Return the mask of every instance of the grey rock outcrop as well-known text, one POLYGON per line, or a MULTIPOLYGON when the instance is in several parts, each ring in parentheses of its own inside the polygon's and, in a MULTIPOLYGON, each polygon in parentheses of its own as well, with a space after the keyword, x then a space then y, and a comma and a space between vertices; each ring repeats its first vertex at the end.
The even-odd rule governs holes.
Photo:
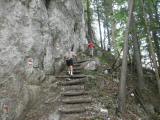
POLYGON ((96 70, 97 68, 100 64, 100 62, 98 58, 95 58, 95 59, 88 61, 84 63, 83 64, 85 70, 96 70))
POLYGON ((83 50, 85 42, 84 26, 82 0, 1 0, 0 3, 0 68, 0 103, 1 119, 5 119, 5 116, 9 118, 6 120, 16 120, 21 119, 23 112, 27 106, 36 100, 40 90, 39 86, 45 79, 46 74, 53 74, 59 72, 63 63, 63 56, 66 50, 68 50, 74 43, 74 49, 76 52, 79 48, 83 50), (3 108, 5 104, 7 104, 7 108, 3 108), (8 111, 4 110, 7 109, 8 111), (7 116, 4 115, 7 114, 7 116))

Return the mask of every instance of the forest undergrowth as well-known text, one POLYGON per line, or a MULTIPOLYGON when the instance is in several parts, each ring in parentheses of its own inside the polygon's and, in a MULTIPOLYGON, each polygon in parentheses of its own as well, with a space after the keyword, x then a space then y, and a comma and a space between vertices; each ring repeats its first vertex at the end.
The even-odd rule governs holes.
MULTIPOLYGON (((119 103, 118 102, 119 87, 120 77, 120 70, 121 66, 119 65, 121 60, 115 64, 115 59, 113 55, 112 56, 109 52, 105 52, 99 57, 100 63, 96 70, 92 71, 85 71, 84 73, 90 76, 91 78, 92 79, 88 79, 87 88, 88 90, 92 91, 92 97, 96 100, 96 104, 100 106, 104 109, 108 109, 109 115, 109 117, 113 120, 120 120, 120 118, 118 108, 119 103), (105 70, 108 70, 108 74, 104 73, 105 70), (115 65, 114 67, 111 65, 115 65)), ((136 71, 131 67, 134 67, 129 64, 128 65, 127 85, 126 88, 126 107, 125 114, 124 116, 125 120, 160 120, 160 114, 159 107, 160 109, 159 101, 160 99, 158 95, 158 91, 154 89, 158 86, 156 86, 156 81, 154 75, 151 71, 144 68, 145 74, 145 85, 144 89, 140 91, 136 86, 137 86, 137 79, 136 71)), ((99 120, 104 119, 103 116, 99 116, 101 117, 95 119, 95 120, 99 120)))

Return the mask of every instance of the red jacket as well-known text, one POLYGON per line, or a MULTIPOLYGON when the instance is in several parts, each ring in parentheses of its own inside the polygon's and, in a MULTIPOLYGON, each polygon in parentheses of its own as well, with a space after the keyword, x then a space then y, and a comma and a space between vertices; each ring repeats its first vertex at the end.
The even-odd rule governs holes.
POLYGON ((89 42, 88 47, 89 48, 94 48, 94 43, 93 42, 89 42))

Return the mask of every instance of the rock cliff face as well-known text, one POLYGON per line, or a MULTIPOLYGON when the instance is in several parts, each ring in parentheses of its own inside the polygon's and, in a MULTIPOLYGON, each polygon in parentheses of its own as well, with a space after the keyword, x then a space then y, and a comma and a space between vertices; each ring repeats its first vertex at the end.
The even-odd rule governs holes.
POLYGON ((1 0, 0 3, 0 68, 0 111, 1 119, 13 120, 21 119, 23 112, 29 104, 32 104, 37 97, 40 90, 39 84, 45 80, 46 74, 54 74, 59 71, 63 62, 63 56, 65 51, 71 48, 72 44, 74 44, 74 49, 76 52, 79 48, 83 50, 83 46, 85 43, 84 26, 82 0, 1 0))

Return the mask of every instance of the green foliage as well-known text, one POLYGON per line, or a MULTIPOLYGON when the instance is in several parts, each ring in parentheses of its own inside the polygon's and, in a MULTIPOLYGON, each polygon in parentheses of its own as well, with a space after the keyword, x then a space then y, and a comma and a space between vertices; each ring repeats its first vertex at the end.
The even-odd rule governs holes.
POLYGON ((116 10, 116 13, 115 11, 113 18, 114 16, 114 19, 118 22, 126 23, 127 17, 127 10, 124 8, 119 9, 121 10, 116 10))
MULTIPOLYGON (((110 43, 112 43, 112 35, 114 35, 115 43, 115 45, 111 47, 116 47, 116 50, 120 51, 121 49, 122 51, 124 40, 124 33, 126 30, 126 25, 128 17, 128 1, 124 0, 89 0, 91 6, 90 6, 92 13, 93 11, 92 16, 94 15, 95 16, 97 11, 96 12, 97 7, 99 7, 100 15, 101 22, 103 22, 104 28, 109 30, 110 34, 109 34, 111 41, 110 43), (113 26, 113 22, 115 24, 116 28, 115 33, 112 33, 113 26)), ((142 0, 144 5, 144 10, 146 11, 146 15, 148 19, 149 26, 151 34, 154 32, 158 33, 159 31, 160 24, 160 20, 158 16, 160 15, 160 8, 159 10, 160 2, 157 0, 145 0, 147 1, 142 0)), ((147 26, 144 19, 143 7, 142 6, 141 0, 135 1, 134 12, 135 26, 136 24, 136 30, 135 30, 139 41, 143 41, 148 39, 148 35, 146 31, 147 27, 145 26, 147 26)), ((99 39, 98 41, 95 37, 95 41, 98 45, 100 44, 99 39)), ((148 47, 148 44, 143 44, 143 48, 148 47)), ((95 17, 92 17, 92 22, 96 20, 95 17)), ((103 57, 101 58, 102 62, 105 62, 103 57)), ((159 35, 157 33, 157 39, 159 39, 159 35)), ((148 49, 144 49, 144 51, 148 51, 148 49)), ((105 36, 107 36, 106 39, 108 39, 108 34, 105 36)), ((132 33, 132 30, 130 30, 130 33, 132 33)), ((155 48, 154 50, 158 49, 159 48, 155 48)), ((83 1, 86 2, 86 0, 83 1)), ((154 40, 153 43, 154 45, 154 40)))
MULTIPOLYGON (((148 48, 148 39, 147 28, 149 28, 149 33, 152 34, 153 32, 158 33, 159 33, 160 21, 160 17, 159 19, 160 13, 160 8, 159 10, 160 2, 157 0, 135 0, 134 11, 133 17, 135 21, 135 28, 133 31, 132 27, 129 31, 129 33, 133 38, 134 36, 132 34, 134 30, 137 40, 138 39, 139 44, 142 51, 138 51, 142 54, 143 53, 142 59, 147 58, 146 61, 150 61, 150 56, 148 48), (146 24, 144 17, 145 16, 147 16, 147 21, 148 23, 146 24), (145 10, 146 14, 142 11, 145 10), (144 6, 144 9, 143 8, 142 6, 144 6), (143 3, 140 2, 144 1, 143 2, 143 3)), ((123 49, 124 45, 124 34, 126 30, 126 26, 128 18, 128 5, 127 0, 90 0, 90 1, 93 6, 92 8, 93 12, 92 16, 95 15, 96 9, 98 7, 99 7, 100 15, 101 22, 103 22, 105 28, 104 29, 108 28, 109 32, 110 32, 110 36, 114 35, 115 42, 116 48, 119 51, 123 49), (116 27, 113 34, 113 22, 116 27)), ((112 64, 110 63, 114 61, 114 58, 110 52, 106 52, 102 51, 99 49, 96 50, 102 52, 102 56, 99 57, 101 63, 104 64, 112 64)), ((153 114, 153 119, 159 119, 159 116, 155 114, 154 116, 153 114)), ((128 47, 133 51, 132 48, 132 44, 133 43, 129 42, 130 43, 128 47)), ((157 42, 160 38, 158 34, 157 33, 157 42)), ((155 44, 154 38, 153 38, 152 39, 152 43, 155 44)), ((95 38, 97 44, 99 44, 99 41, 95 38)), ((154 47, 154 51, 155 50, 159 48, 154 47)), ((95 20, 93 16, 92 22, 95 20)), ((96 73, 92 72, 94 73, 89 73, 93 75, 96 73)), ((158 44, 160 50, 160 43, 158 44)), ((153 37, 154 36, 152 35, 149 37, 153 37)), ((112 42, 112 37, 111 39, 111 44, 112 42)), ((157 61, 159 58, 157 56, 157 61)), ((158 56, 158 53, 155 55, 158 56)), ((94 87, 94 83, 93 81, 93 85, 94 87)))
POLYGON ((111 65, 113 62, 115 58, 114 57, 111 53, 112 52, 103 51, 102 54, 103 55, 99 57, 100 61, 102 64, 106 64, 111 65))
POLYGON ((124 43, 124 31, 123 31, 120 29, 119 28, 116 32, 117 37, 116 40, 116 44, 119 52, 123 47, 124 43))
POLYGON ((123 5, 126 1, 127 0, 114 0, 114 3, 119 5, 123 5))

